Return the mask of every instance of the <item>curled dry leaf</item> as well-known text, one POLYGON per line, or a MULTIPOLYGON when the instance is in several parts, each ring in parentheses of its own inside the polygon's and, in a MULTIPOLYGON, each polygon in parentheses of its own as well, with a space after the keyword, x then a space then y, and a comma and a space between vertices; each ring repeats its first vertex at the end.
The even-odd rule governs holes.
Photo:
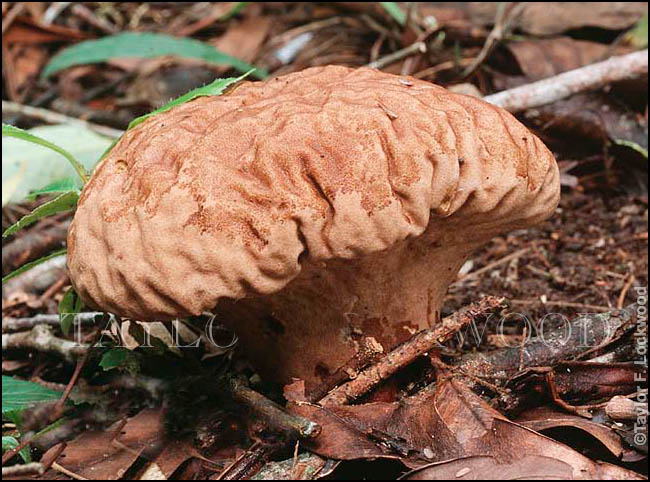
POLYGON ((565 100, 556 102, 527 112, 526 117, 532 121, 534 125, 550 134, 561 135, 567 138, 575 138, 588 139, 599 144, 608 142, 612 140, 624 140, 632 142, 646 149, 648 145, 648 124, 645 118, 633 111, 627 109, 608 95, 598 92, 591 92, 575 95, 565 100))
POLYGON ((560 427, 572 427, 588 434, 600 441, 616 458, 621 458, 627 449, 624 445, 620 436, 609 427, 603 424, 574 415, 554 410, 547 407, 541 407, 524 412, 515 420, 523 426, 539 432, 550 429, 560 427))
POLYGON ((307 445, 309 449, 322 456, 338 459, 352 459, 376 457, 395 458, 412 467, 421 467, 433 462, 481 455, 491 457, 505 464, 516 464, 515 467, 526 467, 526 457, 547 457, 571 467, 567 478, 619 478, 642 479, 638 474, 612 465, 593 462, 567 446, 539 434, 505 418, 464 385, 452 378, 441 378, 435 388, 428 387, 416 395, 394 403, 374 403, 352 406, 338 406, 323 408, 316 405, 303 403, 290 403, 291 410, 320 424, 323 430, 317 439, 307 445))

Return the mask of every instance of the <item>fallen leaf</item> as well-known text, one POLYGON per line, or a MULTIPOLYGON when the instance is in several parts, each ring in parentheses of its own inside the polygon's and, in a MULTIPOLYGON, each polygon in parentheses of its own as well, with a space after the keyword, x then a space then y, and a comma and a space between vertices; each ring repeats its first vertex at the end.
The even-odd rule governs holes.
POLYGON ((289 403, 290 410, 320 424, 323 432, 313 441, 305 442, 308 449, 324 457, 345 460, 375 457, 399 459, 409 467, 418 468, 428 464, 472 456, 490 456, 506 464, 512 464, 526 457, 547 457, 571 466, 570 478, 642 478, 638 474, 613 465, 596 463, 570 448, 525 427, 508 420, 460 382, 451 378, 439 380, 436 387, 427 387, 418 394, 393 403, 380 402, 361 405, 322 407, 305 403, 289 403))
POLYGON ((269 32, 271 24, 271 17, 249 17, 239 22, 232 24, 223 36, 208 42, 222 52, 241 59, 247 62, 253 62, 257 56, 261 47, 269 32))
MULTIPOLYGON (((149 452, 159 450, 159 446, 163 441, 163 435, 161 423, 162 417, 162 410, 148 409, 129 419, 124 427, 120 429, 120 421, 114 424, 106 430, 97 430, 85 432, 69 443, 57 459, 58 464, 71 472, 88 479, 101 480, 116 480, 120 479, 145 450, 149 452)), ((58 445, 49 450, 43 457, 46 458, 59 449, 58 445)), ((45 474, 46 478, 56 472, 51 471, 45 474)))
POLYGON ((524 75, 531 81, 553 76, 563 72, 597 62, 616 54, 629 52, 629 49, 613 50, 611 46, 583 40, 575 40, 569 37, 559 37, 548 39, 527 40, 519 42, 511 42, 507 44, 507 48, 512 54, 524 75))
POLYGON ((615 457, 620 458, 626 450, 622 442, 621 437, 608 426, 574 415, 557 411, 547 407, 539 407, 525 412, 518 417, 516 421, 523 426, 539 432, 553 428, 562 427, 571 427, 586 433, 600 441, 615 457))
MULTIPOLYGON (((553 35, 585 27, 596 27, 609 30, 621 30, 631 27, 646 13, 648 8, 646 2, 528 2, 523 8, 521 15, 513 22, 514 27, 532 35, 553 35)), ((482 25, 491 25, 494 21, 497 8, 497 2, 471 2, 468 6, 469 15, 473 22, 482 25)))
POLYGON ((559 460, 542 456, 526 456, 508 463, 491 456, 472 456, 464 458, 432 464, 413 471, 403 476, 400 480, 532 480, 556 480, 569 479, 573 476, 571 466, 559 460))

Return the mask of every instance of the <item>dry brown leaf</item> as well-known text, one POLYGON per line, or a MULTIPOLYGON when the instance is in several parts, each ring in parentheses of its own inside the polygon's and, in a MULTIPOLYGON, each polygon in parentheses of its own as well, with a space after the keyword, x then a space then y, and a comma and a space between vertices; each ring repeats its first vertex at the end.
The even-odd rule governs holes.
MULTIPOLYGON (((628 28, 635 24, 648 9, 646 2, 528 2, 524 7, 520 16, 514 23, 515 27, 527 33, 535 35, 553 35, 585 27, 595 27, 612 30, 620 30, 628 28)), ((497 2, 471 2, 468 6, 468 12, 473 22, 482 25, 489 25, 493 23, 497 8, 497 2)))
POLYGON ((307 448, 322 456, 338 459, 353 459, 374 457, 397 458, 409 466, 416 467, 435 461, 443 461, 478 455, 491 456, 502 463, 523 467, 528 466, 520 461, 525 457, 547 457, 571 466, 571 478, 600 478, 623 477, 638 479, 639 475, 616 466, 594 462, 566 446, 506 419, 460 382, 452 379, 439 381, 435 389, 428 388, 416 395, 395 403, 375 403, 352 406, 321 407, 303 403, 290 403, 291 410, 322 425, 321 435, 307 448))
POLYGON ((227 54, 238 58, 247 62, 253 62, 257 56, 269 32, 271 24, 271 17, 267 16, 263 17, 248 17, 239 22, 232 22, 225 34, 218 38, 207 42, 219 50, 227 54))
POLYGON ((3 43, 9 44, 13 43, 30 44, 39 44, 53 42, 60 42, 82 40, 93 38, 90 34, 74 29, 54 24, 48 25, 44 25, 28 17, 18 17, 14 21, 2 36, 3 43))
POLYGON ((517 418, 517 422, 523 426, 539 432, 553 428, 562 427, 571 427, 582 431, 590 435, 600 441, 615 457, 620 458, 626 450, 620 436, 608 426, 574 415, 557 411, 547 407, 541 407, 524 412, 517 418))
POLYGON ((491 456, 472 456, 464 458, 432 464, 406 474, 401 480, 531 480, 555 480, 570 479, 572 475, 572 470, 571 466, 559 460, 542 456, 526 456, 508 463, 491 456))
POLYGON ((630 50, 614 49, 610 46, 594 42, 573 39, 569 37, 560 37, 550 39, 528 40, 520 42, 512 42, 507 45, 507 49, 511 52, 524 75, 530 80, 537 80, 552 76, 557 74, 603 60, 609 56, 621 53, 626 53, 630 50))
MULTIPOLYGON (((163 412, 159 409, 146 409, 128 420, 121 429, 121 422, 116 422, 107 430, 86 431, 68 444, 57 460, 58 464, 73 473, 89 479, 106 480, 116 480, 122 477, 139 457, 155 461, 165 476, 170 476, 182 462, 194 455, 193 450, 182 444, 173 443, 167 446, 162 425, 163 412)), ((58 449, 58 445, 49 450, 44 456, 45 460, 58 449)), ((51 471, 44 476, 53 475, 57 472, 51 471)))

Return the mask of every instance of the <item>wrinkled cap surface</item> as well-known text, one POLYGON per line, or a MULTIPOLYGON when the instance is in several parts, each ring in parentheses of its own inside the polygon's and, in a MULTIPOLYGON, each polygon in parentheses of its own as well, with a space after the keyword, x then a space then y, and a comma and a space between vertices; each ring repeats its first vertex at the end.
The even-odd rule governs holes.
POLYGON ((299 274, 303 263, 325 263, 329 260, 359 258, 436 229, 441 218, 454 219, 459 235, 451 242, 463 242, 464 237, 485 237, 542 220, 553 212, 560 194, 556 161, 543 143, 507 112, 475 98, 453 94, 434 84, 370 70, 330 66, 313 68, 265 82, 243 83, 224 96, 200 98, 151 118, 127 132, 97 168, 82 194, 69 235, 69 270, 74 287, 90 306, 140 319, 171 318, 213 310, 222 297, 236 299, 279 291, 299 274))

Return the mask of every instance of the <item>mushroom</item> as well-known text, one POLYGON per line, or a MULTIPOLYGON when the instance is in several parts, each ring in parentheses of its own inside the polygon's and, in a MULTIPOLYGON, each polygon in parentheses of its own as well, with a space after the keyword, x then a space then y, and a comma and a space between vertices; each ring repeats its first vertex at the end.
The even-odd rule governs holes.
POLYGON ((243 82, 224 96, 199 98, 153 117, 127 133, 99 165, 81 195, 68 238, 68 266, 73 286, 89 306, 139 320, 167 320, 210 311, 236 330, 245 354, 265 378, 279 383, 301 377, 311 389, 352 360, 370 343, 385 352, 438 320, 443 296, 470 253, 496 235, 532 225, 548 217, 557 206, 560 189, 557 161, 543 143, 509 113, 476 98, 452 93, 428 82, 372 70, 329 66, 312 68, 260 83, 243 82))

